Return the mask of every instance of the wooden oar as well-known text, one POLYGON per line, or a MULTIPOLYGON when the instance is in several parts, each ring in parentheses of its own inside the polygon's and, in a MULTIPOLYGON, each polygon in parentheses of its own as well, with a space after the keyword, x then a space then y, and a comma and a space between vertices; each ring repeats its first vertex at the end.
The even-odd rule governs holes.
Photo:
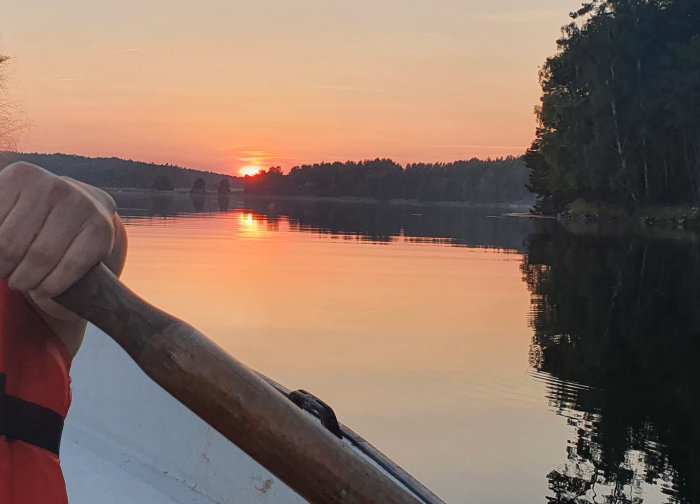
POLYGON ((323 427, 312 417, 283 396, 256 373, 226 353, 194 328, 148 304, 128 289, 103 265, 99 265, 66 292, 56 298, 60 304, 93 323, 112 337, 133 359, 146 374, 178 400, 312 504, 352 503, 357 504, 419 504, 416 498, 323 427))

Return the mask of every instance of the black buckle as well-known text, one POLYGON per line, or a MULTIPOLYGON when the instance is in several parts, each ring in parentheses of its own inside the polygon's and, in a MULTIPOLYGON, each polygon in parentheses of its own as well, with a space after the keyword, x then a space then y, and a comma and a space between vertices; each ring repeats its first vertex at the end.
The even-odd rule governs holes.
POLYGON ((322 425, 328 429, 332 433, 342 440, 343 435, 335 414, 332 408, 327 404, 312 394, 304 390, 298 390, 289 393, 288 397, 291 401, 302 409, 310 413, 320 420, 322 425))

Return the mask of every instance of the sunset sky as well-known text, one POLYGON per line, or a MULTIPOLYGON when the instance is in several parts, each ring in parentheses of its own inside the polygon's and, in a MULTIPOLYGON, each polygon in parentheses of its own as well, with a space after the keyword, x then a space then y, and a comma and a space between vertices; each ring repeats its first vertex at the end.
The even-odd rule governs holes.
POLYGON ((286 168, 305 162, 390 157, 399 162, 442 161, 523 153, 535 133, 533 109, 540 97, 536 70, 555 49, 555 41, 570 11, 580 6, 581 0, 444 0, 264 1, 201 0, 197 2, 166 0, 128 0, 106 3, 92 0, 38 1, 4 3, 0 20, 0 52, 13 57, 7 71, 7 92, 27 125, 17 144, 21 150, 122 157, 235 174, 245 167, 280 165, 286 168))

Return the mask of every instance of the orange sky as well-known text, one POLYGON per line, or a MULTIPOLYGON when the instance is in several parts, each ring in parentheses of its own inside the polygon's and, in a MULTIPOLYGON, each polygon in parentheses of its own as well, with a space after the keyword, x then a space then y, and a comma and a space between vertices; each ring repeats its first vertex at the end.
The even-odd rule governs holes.
POLYGON ((290 167, 301 162, 390 157, 400 162, 439 161, 522 153, 533 138, 535 123, 532 110, 539 97, 536 68, 554 51, 560 26, 568 21, 567 13, 580 5, 580 0, 429 0, 409 2, 394 0, 357 0, 349 2, 267 0, 259 2, 222 1, 125 0, 109 4, 85 0, 39 1, 4 4, 0 21, 0 50, 14 58, 8 70, 8 93, 22 111, 28 125, 18 144, 22 150, 131 158, 236 174, 242 167, 279 165, 290 167))

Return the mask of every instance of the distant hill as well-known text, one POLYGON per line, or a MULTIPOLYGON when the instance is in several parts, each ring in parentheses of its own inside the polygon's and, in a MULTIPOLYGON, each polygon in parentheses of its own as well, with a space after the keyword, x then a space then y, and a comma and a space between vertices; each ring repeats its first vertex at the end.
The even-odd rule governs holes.
POLYGON ((0 167, 19 160, 36 164, 58 175, 65 176, 99 187, 138 188, 142 189, 191 188, 198 178, 202 178, 205 182, 207 190, 216 190, 223 179, 228 179, 232 188, 241 188, 241 179, 211 172, 200 171, 167 164, 155 164, 115 158, 91 158, 77 155, 0 152, 0 167))

